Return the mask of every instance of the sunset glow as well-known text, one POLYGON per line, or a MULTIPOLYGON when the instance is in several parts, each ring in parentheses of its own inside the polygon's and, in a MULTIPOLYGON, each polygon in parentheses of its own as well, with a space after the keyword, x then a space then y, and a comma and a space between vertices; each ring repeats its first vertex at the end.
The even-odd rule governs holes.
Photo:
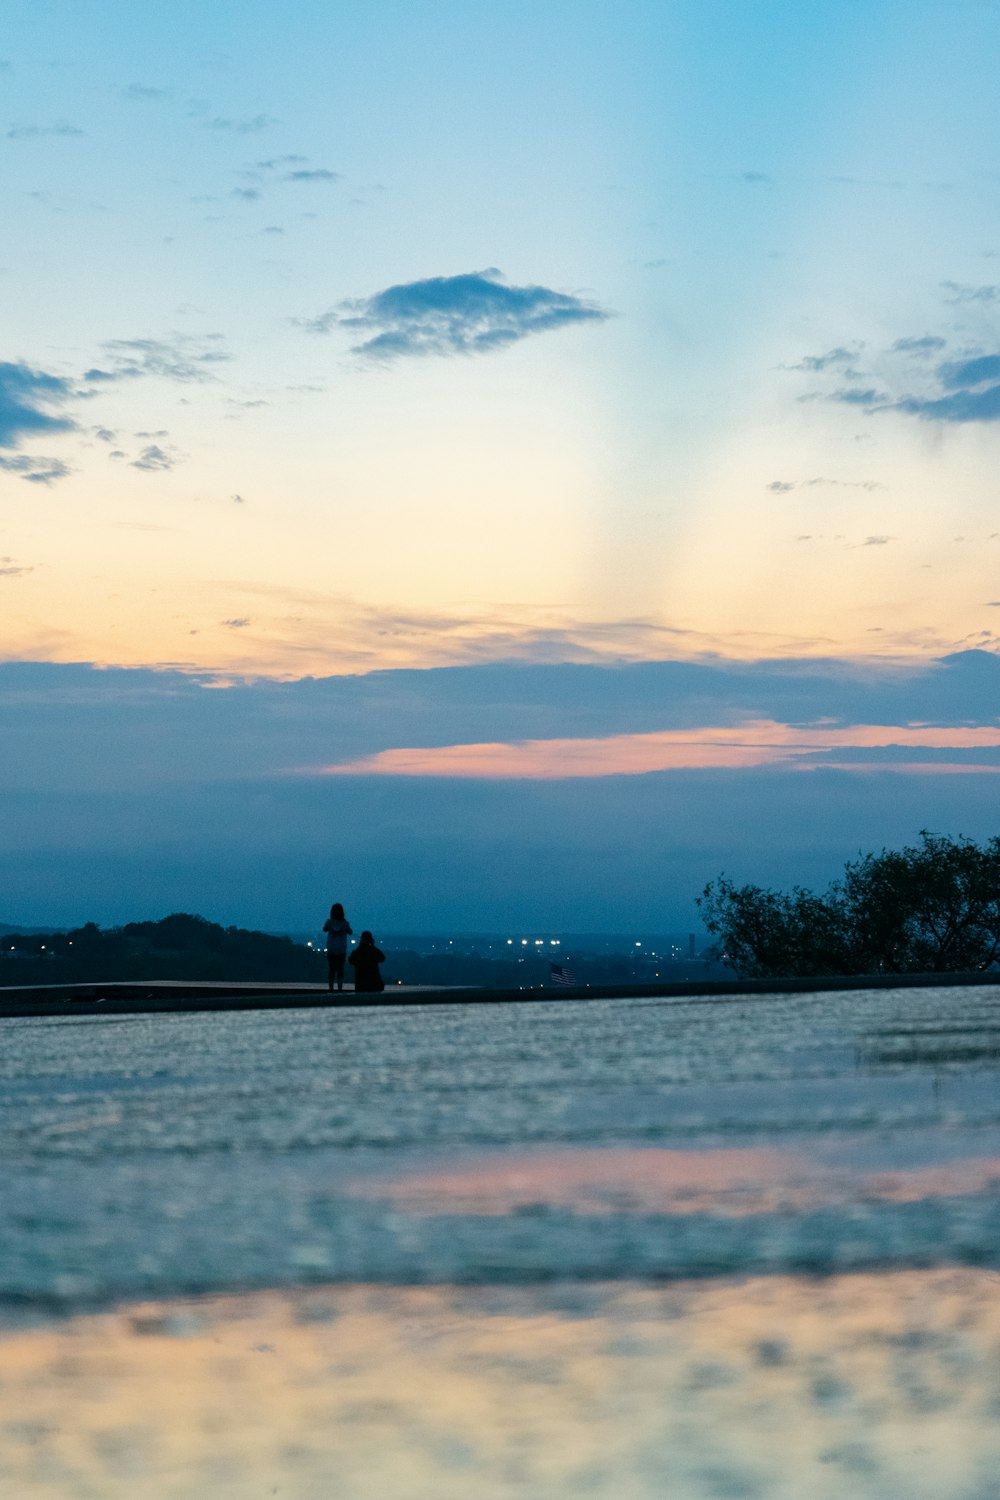
MULTIPOLYGON (((492 744, 451 745, 421 749, 386 750, 360 760, 323 768, 320 774, 335 776, 433 776, 479 778, 534 779, 635 775, 674 770, 816 764, 815 756, 836 750, 890 747, 944 750, 1000 750, 1000 728, 856 725, 844 728, 832 726, 795 726, 760 720, 732 728, 721 727, 579 740, 558 739, 492 744)), ((998 770, 998 765, 959 766, 955 769, 998 770)), ((864 765, 838 763, 838 769, 864 769, 864 765)), ((891 762, 879 762, 882 769, 898 768, 891 762)), ((901 769, 913 770, 912 763, 901 762, 901 769)))

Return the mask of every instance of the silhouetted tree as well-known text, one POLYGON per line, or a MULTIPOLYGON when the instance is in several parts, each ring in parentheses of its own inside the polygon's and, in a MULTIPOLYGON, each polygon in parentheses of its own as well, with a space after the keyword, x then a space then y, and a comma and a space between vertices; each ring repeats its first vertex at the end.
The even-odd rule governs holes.
POLYGON ((1000 958, 1000 836, 979 845, 967 838, 951 839, 922 830, 919 845, 864 856, 845 867, 844 876, 822 896, 797 887, 789 895, 751 885, 737 886, 723 875, 707 885, 699 901, 708 929, 716 939, 716 950, 741 976, 765 978, 888 972, 957 972, 987 969, 1000 958))

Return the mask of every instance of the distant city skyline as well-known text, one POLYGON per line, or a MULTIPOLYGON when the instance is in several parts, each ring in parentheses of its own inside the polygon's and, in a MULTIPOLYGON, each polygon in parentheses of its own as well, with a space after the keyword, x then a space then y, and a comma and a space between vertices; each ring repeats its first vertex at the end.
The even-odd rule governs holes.
POLYGON ((3 695, 5 921, 127 920, 182 906, 218 919, 300 928, 335 893, 369 908, 383 926, 689 927, 698 889, 722 868, 778 883, 828 880, 858 848, 913 838, 921 826, 976 836, 996 831, 1000 378, 1000 228, 996 208, 1000 10, 986 0, 768 1, 514 0, 494 8, 447 0, 161 2, 9 0, 0 47, 0 136, 8 198, 0 260, 0 691, 3 695))

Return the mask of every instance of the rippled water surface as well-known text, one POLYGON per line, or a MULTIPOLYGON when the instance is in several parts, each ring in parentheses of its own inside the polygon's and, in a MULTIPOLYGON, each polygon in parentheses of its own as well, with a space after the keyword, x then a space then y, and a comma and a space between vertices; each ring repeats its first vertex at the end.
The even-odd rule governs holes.
POLYGON ((676 999, 202 1014, 0 1021, 0 1157, 4 1165, 0 1250, 0 1302, 10 1318, 32 1309, 96 1304, 125 1297, 343 1281, 414 1283, 701 1277, 717 1274, 1000 1263, 1000 989, 994 986, 698 1001, 676 999))

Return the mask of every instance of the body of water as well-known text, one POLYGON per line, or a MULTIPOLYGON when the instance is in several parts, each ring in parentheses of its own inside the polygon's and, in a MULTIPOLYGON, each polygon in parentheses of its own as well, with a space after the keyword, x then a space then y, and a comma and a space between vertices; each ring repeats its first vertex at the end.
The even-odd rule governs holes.
POLYGON ((996 1500, 1000 1487, 1000 989, 982 987, 779 996, 198 1014, 0 1021, 0 1492, 26 1500, 264 1500, 578 1500, 996 1500))
POLYGON ((125 1017, 0 1021, 0 1158, 4 1162, 0 1303, 8 1312, 146 1296, 333 1281, 411 1283, 687 1277, 778 1270, 833 1271, 891 1265, 998 1264, 1000 1254, 1000 989, 988 987, 690 1001, 648 1000, 125 1017))

